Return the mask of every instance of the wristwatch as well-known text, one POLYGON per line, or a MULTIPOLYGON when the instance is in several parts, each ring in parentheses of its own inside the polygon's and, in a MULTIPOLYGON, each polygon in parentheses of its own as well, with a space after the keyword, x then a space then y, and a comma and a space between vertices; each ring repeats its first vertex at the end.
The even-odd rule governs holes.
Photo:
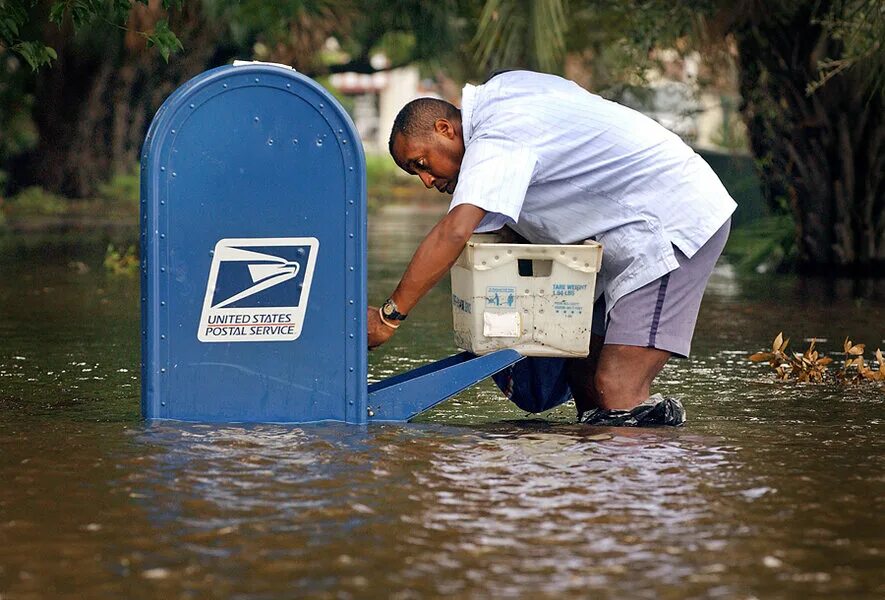
POLYGON ((392 299, 388 298, 381 307, 381 313, 385 319, 392 320, 402 321, 407 318, 407 314, 403 314, 399 312, 396 304, 392 299))

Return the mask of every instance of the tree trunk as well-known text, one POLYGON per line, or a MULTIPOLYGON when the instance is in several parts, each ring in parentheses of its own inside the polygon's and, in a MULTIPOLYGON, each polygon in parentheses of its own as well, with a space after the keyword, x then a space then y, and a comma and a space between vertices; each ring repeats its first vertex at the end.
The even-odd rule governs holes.
POLYGON ((798 9, 767 21, 748 22, 735 29, 741 65, 742 112, 762 176, 764 193, 771 206, 788 205, 796 221, 798 258, 802 271, 835 274, 868 274, 885 272, 885 123, 881 117, 885 108, 881 91, 866 91, 862 76, 850 70, 835 77, 812 94, 805 93, 807 85, 818 78, 817 61, 825 56, 839 56, 839 45, 814 20, 826 14, 826 1, 815 7, 815 3, 801 3, 798 9))

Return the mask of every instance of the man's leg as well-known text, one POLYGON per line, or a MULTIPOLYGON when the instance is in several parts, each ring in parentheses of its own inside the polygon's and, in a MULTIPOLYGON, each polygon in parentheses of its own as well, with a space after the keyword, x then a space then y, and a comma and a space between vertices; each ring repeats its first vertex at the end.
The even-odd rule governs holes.
POLYGON ((615 344, 606 344, 602 348, 596 368, 592 385, 597 407, 605 410, 630 409, 642 403, 650 397, 650 385, 671 356, 670 352, 649 347, 643 347, 615 344))
POLYGON ((591 335, 590 355, 584 359, 572 359, 568 361, 567 373, 579 416, 595 407, 606 410, 619 409, 630 409, 646 400, 650 395, 650 387, 652 382, 671 356, 670 352, 651 348, 613 344, 605 345, 603 336, 591 335))
POLYGON ((574 359, 569 362, 569 381, 578 410, 578 415, 595 408, 603 410, 629 410, 645 402, 650 396, 650 385, 672 355, 687 357, 704 289, 727 238, 730 225, 730 220, 690 259, 676 249, 679 268, 618 300, 607 315, 601 298, 594 307, 594 320, 588 359, 574 359))
MULTIPOLYGON (((604 299, 600 298, 595 305, 588 358, 568 359, 567 364, 567 375, 579 418, 587 411, 598 408, 605 410, 620 409, 629 409, 645 401, 650 395, 650 385, 672 354, 668 351, 654 348, 622 343, 605 343, 608 337, 623 339, 618 328, 607 337, 606 308, 604 299)), ((649 287, 654 293, 645 291, 621 302, 614 313, 616 325, 623 320, 633 326, 637 325, 636 315, 643 311, 643 306, 657 301, 657 283, 649 287), (624 320, 618 315, 630 313, 631 318, 624 320)), ((649 307, 648 328, 653 327, 653 310, 649 307)), ((642 335, 648 336, 643 329, 642 335)))

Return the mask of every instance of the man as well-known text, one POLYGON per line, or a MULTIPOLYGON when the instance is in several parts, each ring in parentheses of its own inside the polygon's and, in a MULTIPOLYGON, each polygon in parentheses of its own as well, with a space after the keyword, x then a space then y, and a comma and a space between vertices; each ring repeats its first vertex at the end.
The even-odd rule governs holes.
POLYGON ((532 243, 574 244, 593 237, 604 247, 588 358, 568 360, 564 372, 580 414, 592 415, 594 422, 642 424, 640 416, 651 410, 681 412, 678 401, 650 398, 650 385, 672 355, 687 357, 704 287, 728 236, 730 217, 736 205, 708 165, 676 136, 644 115, 590 93, 569 81, 555 76, 524 71, 511 71, 496 75, 482 86, 464 86, 461 110, 444 101, 424 98, 408 103, 396 118, 390 138, 390 153, 401 168, 444 193, 454 194, 450 209, 420 244, 399 284, 382 308, 369 308, 369 347, 385 343, 423 295, 450 270, 472 233, 510 228, 532 243))

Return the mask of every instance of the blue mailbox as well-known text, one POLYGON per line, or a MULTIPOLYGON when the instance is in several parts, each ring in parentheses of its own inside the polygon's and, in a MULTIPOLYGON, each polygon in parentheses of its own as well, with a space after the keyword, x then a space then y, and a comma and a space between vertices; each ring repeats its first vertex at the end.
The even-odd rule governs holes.
POLYGON ((366 315, 366 190, 364 150, 349 117, 333 97, 317 83, 288 67, 264 63, 247 63, 210 70, 185 83, 166 100, 152 122, 142 152, 141 210, 142 298, 142 411, 145 418, 226 422, 403 421, 521 358, 514 350, 476 357, 465 353, 367 387, 366 315))

